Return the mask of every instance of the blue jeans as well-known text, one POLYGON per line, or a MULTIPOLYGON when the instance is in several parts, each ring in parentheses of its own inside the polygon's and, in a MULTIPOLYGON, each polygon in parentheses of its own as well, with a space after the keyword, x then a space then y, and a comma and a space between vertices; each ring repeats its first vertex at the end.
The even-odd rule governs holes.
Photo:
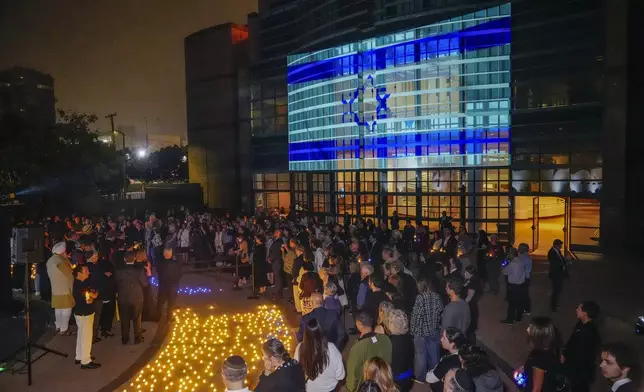
POLYGON ((414 374, 416 379, 422 382, 425 382, 427 372, 435 367, 438 363, 440 359, 440 334, 436 338, 432 338, 424 336, 414 336, 415 357, 414 358, 414 374))

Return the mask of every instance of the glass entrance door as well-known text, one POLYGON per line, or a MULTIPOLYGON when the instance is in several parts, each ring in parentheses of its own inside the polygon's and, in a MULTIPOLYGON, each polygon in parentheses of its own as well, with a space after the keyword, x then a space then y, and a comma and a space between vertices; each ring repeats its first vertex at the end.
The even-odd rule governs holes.
POLYGON ((539 197, 534 197, 533 200, 532 233, 532 247, 533 251, 539 248, 539 197))

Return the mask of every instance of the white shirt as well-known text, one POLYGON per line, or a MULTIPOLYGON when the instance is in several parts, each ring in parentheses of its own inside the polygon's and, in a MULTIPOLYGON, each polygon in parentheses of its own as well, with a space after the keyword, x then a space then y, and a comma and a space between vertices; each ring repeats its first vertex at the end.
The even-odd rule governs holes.
POLYGON ((314 264, 315 270, 316 272, 320 270, 321 269, 324 262, 324 251, 321 247, 317 249, 316 250, 314 254, 314 259, 315 263, 314 264))
POLYGON ((225 389, 225 392, 251 392, 248 387, 244 387, 246 388, 235 390, 233 390, 225 389))
POLYGON ((627 383, 632 382, 632 380, 628 378, 627 378, 616 381, 612 386, 611 389, 614 392, 616 392, 618 388, 627 383))
MULTIPOLYGON (((326 392, 334 390, 340 380, 344 379, 346 375, 341 353, 339 351, 333 343, 327 343, 327 349, 329 360, 328 365, 321 374, 319 374, 315 380, 307 380, 306 385, 306 392, 326 392)), ((301 343, 295 348, 294 359, 299 362, 299 350, 301 346, 301 343)))

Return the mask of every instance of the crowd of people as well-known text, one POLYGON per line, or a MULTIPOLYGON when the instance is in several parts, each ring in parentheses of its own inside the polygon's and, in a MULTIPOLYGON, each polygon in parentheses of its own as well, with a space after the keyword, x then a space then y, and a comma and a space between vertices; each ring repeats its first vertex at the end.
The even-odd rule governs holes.
MULTIPOLYGON (((443 212, 439 230, 432 233, 426 226, 403 222, 396 214, 377 225, 371 220, 345 218, 339 223, 324 224, 316 218, 297 214, 235 218, 183 212, 168 215, 163 221, 152 214, 141 220, 123 217, 93 221, 88 218, 52 219, 46 226, 52 254, 46 265, 56 317, 56 327, 63 336, 71 334, 68 323, 72 310, 78 326, 76 361, 85 369, 99 366, 91 356, 91 344, 112 336, 115 298, 122 323, 121 336, 123 344, 129 344, 130 323, 134 324, 134 344, 142 342, 141 318, 171 321, 182 264, 192 260, 194 264, 216 261, 221 266, 229 256, 236 258, 239 268, 235 286, 250 285, 254 292, 291 306, 301 315, 295 352, 291 355, 280 340, 270 339, 263 346, 264 370, 255 391, 334 391, 343 381, 347 391, 410 392, 414 382, 428 383, 433 391, 500 391, 504 389, 500 375, 483 348, 477 345, 479 301, 483 295, 498 295, 504 285, 508 309, 503 323, 513 324, 532 314, 529 292, 532 264, 526 243, 516 249, 481 231, 472 237, 462 228, 455 230, 449 217, 443 212), (156 307, 149 300, 148 277, 158 275, 159 287, 156 307), (353 318, 355 328, 345 329, 347 317, 353 318), (344 364, 341 353, 346 347, 350 354, 344 364), (348 348, 349 336, 357 334, 357 340, 348 348)), ((587 392, 594 381, 597 359, 601 355, 601 373, 614 382, 613 391, 635 391, 636 358, 629 348, 619 344, 602 345, 595 322, 600 307, 593 301, 585 301, 575 309, 579 323, 569 340, 563 345, 551 318, 534 316, 527 329, 528 353, 524 366, 515 372, 516 384, 530 391, 570 390, 587 392)), ((558 311, 559 295, 569 267, 558 239, 548 254, 553 291, 550 301, 551 311, 558 311)), ((228 391, 244 391, 248 367, 242 357, 232 356, 223 363, 222 375, 228 391)))

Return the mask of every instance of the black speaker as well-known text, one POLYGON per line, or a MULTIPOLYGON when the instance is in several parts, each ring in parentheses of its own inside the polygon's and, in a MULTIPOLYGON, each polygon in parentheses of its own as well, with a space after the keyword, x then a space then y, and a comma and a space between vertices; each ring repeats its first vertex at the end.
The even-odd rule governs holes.
POLYGON ((0 206, 0 312, 5 313, 11 313, 13 306, 11 286, 11 264, 10 260, 11 256, 10 246, 11 230, 11 220, 9 212, 4 206, 0 206))

